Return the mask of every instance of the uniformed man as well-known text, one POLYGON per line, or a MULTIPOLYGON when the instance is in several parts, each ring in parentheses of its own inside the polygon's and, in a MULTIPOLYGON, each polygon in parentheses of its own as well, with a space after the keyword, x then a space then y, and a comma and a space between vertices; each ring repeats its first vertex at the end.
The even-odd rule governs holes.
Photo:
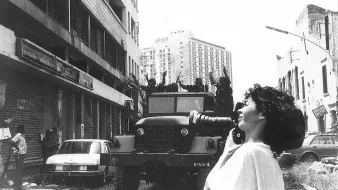
POLYGON ((205 91, 204 86, 202 82, 202 79, 200 78, 196 78, 195 81, 195 85, 186 85, 182 84, 182 81, 180 80, 178 80, 179 84, 181 87, 182 88, 188 91, 189 92, 203 92, 205 91))
POLYGON ((220 77, 219 80, 215 86, 217 87, 216 94, 216 109, 215 111, 217 116, 224 117, 231 117, 232 115, 233 110, 234 106, 232 92, 232 87, 230 86, 231 82, 230 79, 227 74, 226 71, 226 70, 224 66, 223 71, 225 76, 224 77, 220 77))
POLYGON ((15 174, 14 185, 14 189, 21 190, 22 188, 22 174, 24 166, 23 161, 24 161, 24 157, 27 151, 27 147, 25 137, 25 126, 23 125, 18 125, 17 128, 17 134, 12 138, 11 143, 15 150, 14 151, 14 156, 16 165, 15 174))
POLYGON ((146 79, 148 83, 148 85, 146 86, 141 86, 142 89, 146 91, 146 94, 150 94, 156 92, 160 92, 164 90, 165 83, 165 79, 167 72, 166 70, 164 73, 163 71, 162 78, 163 76, 162 81, 157 87, 156 84, 156 80, 154 78, 148 79, 148 74, 145 75, 146 79))

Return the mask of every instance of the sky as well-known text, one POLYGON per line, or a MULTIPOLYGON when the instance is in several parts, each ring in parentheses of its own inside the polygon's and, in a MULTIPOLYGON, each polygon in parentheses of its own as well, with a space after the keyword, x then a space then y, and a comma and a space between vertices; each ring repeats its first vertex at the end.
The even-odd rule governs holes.
POLYGON ((245 91, 255 83, 259 83, 263 86, 277 86, 278 79, 277 72, 277 62, 276 55, 284 56, 289 49, 294 43, 296 37, 276 32, 265 28, 266 25, 271 26, 291 32, 295 32, 296 20, 309 3, 333 11, 337 11, 338 5, 338 0, 233 0, 139 0, 139 30, 140 48, 143 48, 151 46, 155 38, 168 36, 171 31, 186 29, 191 29, 195 37, 204 41, 219 45, 224 47, 232 53, 233 77, 233 94, 235 102, 240 101, 245 91))

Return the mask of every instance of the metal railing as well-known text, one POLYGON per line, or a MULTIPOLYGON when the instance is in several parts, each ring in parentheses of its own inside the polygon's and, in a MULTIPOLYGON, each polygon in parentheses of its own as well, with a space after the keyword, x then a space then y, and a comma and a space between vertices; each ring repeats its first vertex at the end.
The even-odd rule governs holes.
POLYGON ((59 23, 59 24, 65 28, 67 28, 69 27, 68 16, 69 18, 69 13, 68 9, 69 9, 67 0, 30 0, 33 4, 44 12, 54 20, 59 23))

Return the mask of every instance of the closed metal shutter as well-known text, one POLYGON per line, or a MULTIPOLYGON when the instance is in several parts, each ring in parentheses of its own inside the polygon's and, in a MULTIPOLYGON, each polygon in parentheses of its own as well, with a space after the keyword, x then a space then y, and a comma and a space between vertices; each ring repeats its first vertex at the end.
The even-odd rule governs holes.
MULTIPOLYGON (((35 80, 30 76, 19 73, 8 69, 6 80, 6 95, 5 104, 1 111, 0 117, 1 121, 2 121, 11 117, 16 116, 12 123, 10 125, 10 130, 13 137, 16 133, 16 125, 21 124, 25 125, 26 134, 27 152, 25 158, 25 163, 34 163, 38 162, 42 160, 42 148, 40 134, 42 130, 42 105, 41 86, 37 80, 35 80)), ((3 143, 3 145, 1 153, 6 162, 7 160, 8 153, 8 149, 10 146, 9 141, 3 143)), ((13 156, 11 156, 13 161, 13 156)))
POLYGON ((84 121, 84 138, 87 139, 93 139, 95 138, 94 133, 94 124, 92 119, 89 115, 86 109, 85 108, 84 121))
POLYGON ((45 133, 45 131, 53 127, 53 88, 50 86, 52 85, 44 84, 42 88, 42 95, 43 113, 43 133, 45 133))

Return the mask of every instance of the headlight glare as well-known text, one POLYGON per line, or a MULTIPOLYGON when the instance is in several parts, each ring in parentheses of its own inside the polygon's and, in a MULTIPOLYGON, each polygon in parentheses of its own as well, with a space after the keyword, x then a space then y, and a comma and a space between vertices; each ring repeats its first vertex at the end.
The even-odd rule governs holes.
POLYGON ((137 128, 137 133, 139 136, 143 136, 144 134, 144 129, 143 128, 139 128, 138 130, 137 128))
POLYGON ((187 128, 183 128, 181 131, 181 135, 183 136, 187 136, 189 132, 187 128))

